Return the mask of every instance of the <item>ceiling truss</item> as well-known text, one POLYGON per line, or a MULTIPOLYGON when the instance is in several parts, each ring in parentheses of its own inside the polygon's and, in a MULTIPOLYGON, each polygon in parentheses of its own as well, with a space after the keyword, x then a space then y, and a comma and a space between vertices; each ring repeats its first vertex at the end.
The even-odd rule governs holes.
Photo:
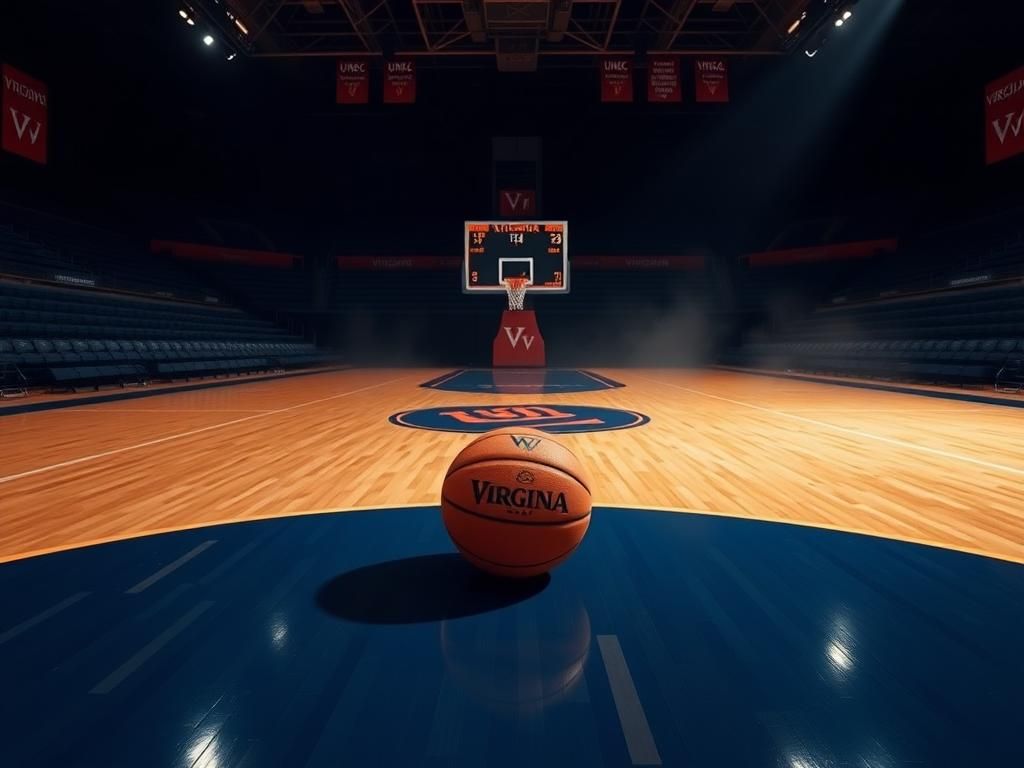
MULTIPOLYGON (((533 71, 540 61, 554 57, 653 54, 678 55, 767 56, 784 54, 796 48, 812 20, 793 28, 794 21, 805 19, 811 0, 223 0, 192 0, 192 6, 210 17, 226 11, 241 22, 241 29, 228 24, 240 51, 254 57, 418 56, 431 58, 496 59, 499 70, 533 71)), ((826 0, 824 13, 853 0, 826 0)))

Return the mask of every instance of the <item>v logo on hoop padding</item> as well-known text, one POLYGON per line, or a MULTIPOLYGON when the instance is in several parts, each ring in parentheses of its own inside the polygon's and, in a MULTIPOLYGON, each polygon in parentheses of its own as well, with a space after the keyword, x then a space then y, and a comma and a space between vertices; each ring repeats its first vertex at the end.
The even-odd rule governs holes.
POLYGON ((514 335, 510 326, 502 326, 505 332, 512 348, 515 349, 520 339, 523 340, 525 348, 529 350, 533 343, 535 338, 533 335, 529 336, 524 336, 525 327, 521 326, 516 327, 516 331, 514 335))

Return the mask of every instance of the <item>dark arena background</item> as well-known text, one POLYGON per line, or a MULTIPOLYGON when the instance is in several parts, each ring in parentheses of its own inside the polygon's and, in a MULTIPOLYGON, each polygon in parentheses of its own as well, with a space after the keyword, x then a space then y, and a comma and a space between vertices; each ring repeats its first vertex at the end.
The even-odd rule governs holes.
POLYGON ((768 768, 964 768, 1024 765, 1024 59, 1021 3, 928 0, 8 0, 0 12, 0 767, 649 766, 768 768))

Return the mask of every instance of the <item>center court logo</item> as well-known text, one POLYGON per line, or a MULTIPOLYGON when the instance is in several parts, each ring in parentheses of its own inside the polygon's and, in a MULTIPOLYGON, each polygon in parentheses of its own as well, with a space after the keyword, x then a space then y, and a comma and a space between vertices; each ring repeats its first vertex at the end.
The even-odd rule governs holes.
POLYGON ((650 420, 648 416, 634 411, 608 408, 577 405, 528 404, 522 405, 455 406, 405 411, 392 415, 389 420, 393 424, 425 430, 472 433, 481 433, 503 427, 528 427, 555 434, 609 431, 641 426, 650 420))

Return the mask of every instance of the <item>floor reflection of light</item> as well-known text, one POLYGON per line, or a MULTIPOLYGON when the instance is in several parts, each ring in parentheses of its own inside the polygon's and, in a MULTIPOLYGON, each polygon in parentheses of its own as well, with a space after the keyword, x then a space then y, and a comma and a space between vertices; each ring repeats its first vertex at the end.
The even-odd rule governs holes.
POLYGON ((218 743, 217 738, 218 728, 202 728, 189 745, 186 755, 185 765, 191 768, 219 768, 218 743))
POLYGON ((288 633, 288 626, 285 617, 279 614, 275 614, 271 621, 270 632, 272 646, 275 651, 283 651, 286 645, 288 633))
POLYGON ((827 651, 827 655, 831 663, 836 667, 844 672, 850 670, 853 665, 853 661, 849 654, 848 650, 837 643, 833 642, 828 644, 827 651))
POLYGON ((828 668, 834 679, 838 682, 844 682, 849 679, 854 669, 856 657, 855 653, 856 643, 851 623, 845 615, 838 615, 833 618, 826 635, 825 642, 825 655, 828 668))

